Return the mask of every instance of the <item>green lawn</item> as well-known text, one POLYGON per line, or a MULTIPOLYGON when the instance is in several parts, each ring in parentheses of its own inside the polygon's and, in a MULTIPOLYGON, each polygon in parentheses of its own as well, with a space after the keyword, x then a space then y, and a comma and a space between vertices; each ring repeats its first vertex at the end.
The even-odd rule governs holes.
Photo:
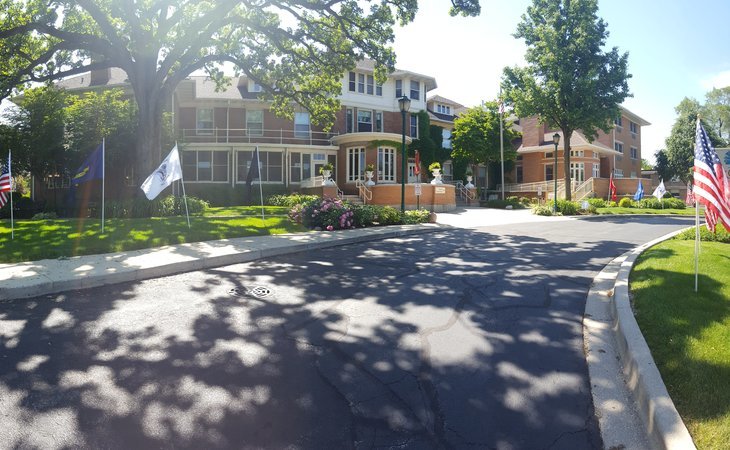
MULTIPOLYGON (((597 214, 601 215, 612 214, 626 215, 627 214, 667 214, 672 215, 695 216, 695 208, 677 209, 660 209, 638 208, 607 207, 597 209, 597 214)), ((703 217, 703 212, 700 213, 703 217)))
MULTIPOLYGON (((205 216, 210 217, 222 217, 245 216, 261 216, 261 206, 230 206, 228 207, 210 207, 206 209, 205 216)), ((272 206, 263 206, 265 216, 287 216, 290 208, 286 207, 272 206)))
POLYGON ((11 240, 10 220, 0 220, 0 263, 8 263, 71 256, 106 253, 156 247, 166 245, 239 237, 278 234, 307 231, 304 227, 294 224, 284 215, 272 216, 266 215, 265 221, 260 218, 260 209, 253 208, 254 213, 258 211, 258 216, 227 208, 211 208, 209 217, 191 217, 191 230, 187 225, 185 217, 175 217, 140 219, 106 219, 105 232, 101 233, 99 219, 65 219, 38 221, 24 220, 15 221, 15 239, 11 240), (239 215, 240 217, 217 217, 239 215))
POLYGON ((730 269, 730 244, 714 242, 702 242, 699 275, 699 293, 694 293, 694 242, 690 240, 670 240, 649 249, 638 260, 631 274, 631 287, 637 320, 651 350, 668 390, 699 449, 725 449, 730 441, 730 269))

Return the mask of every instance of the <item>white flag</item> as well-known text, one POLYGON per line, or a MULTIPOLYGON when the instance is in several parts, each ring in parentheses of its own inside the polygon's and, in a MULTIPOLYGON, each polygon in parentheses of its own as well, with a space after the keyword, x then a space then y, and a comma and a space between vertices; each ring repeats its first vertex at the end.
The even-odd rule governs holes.
POLYGON ((174 181, 182 178, 182 172, 177 145, 175 145, 169 154, 156 170, 145 180, 141 187, 148 199, 153 200, 157 195, 174 181))
POLYGON ((664 185, 663 180, 662 180, 659 185, 655 190, 652 195, 658 199, 660 200, 663 198, 665 193, 667 192, 664 185))

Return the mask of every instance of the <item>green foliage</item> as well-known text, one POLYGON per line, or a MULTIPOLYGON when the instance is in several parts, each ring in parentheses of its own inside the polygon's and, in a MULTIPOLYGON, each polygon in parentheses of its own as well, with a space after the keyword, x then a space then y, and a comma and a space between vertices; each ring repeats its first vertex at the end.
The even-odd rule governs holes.
POLYGON ((525 204, 522 203, 519 198, 515 196, 511 196, 506 198, 505 200, 497 199, 489 200, 485 202, 482 202, 484 206, 488 208, 503 209, 507 208, 509 206, 513 209, 521 209, 525 208, 525 204))
POLYGON ((266 199, 266 204, 276 206, 288 207, 290 208, 298 204, 305 203, 319 199, 319 196, 315 195, 308 195, 296 193, 284 195, 272 195, 266 199))
MULTIPOLYGON (((715 229, 715 233, 709 231, 706 226, 700 226, 700 231, 701 241, 712 241, 726 243, 730 243, 730 232, 720 224, 718 224, 715 229)), ((685 230, 673 238, 679 240, 695 240, 696 228, 692 226, 692 228, 685 230)))
POLYGON ((542 205, 535 205, 537 206, 533 206, 532 211, 533 214, 541 216, 551 216, 553 215, 553 211, 552 206, 542 205))
POLYGON ((415 151, 418 150, 420 155, 420 159, 423 164, 429 164, 440 159, 437 151, 437 147, 431 135, 431 131, 430 118, 427 111, 422 110, 415 114, 418 118, 418 139, 414 139, 408 147, 408 156, 415 157, 415 151))
POLYGON ((704 115, 708 123, 721 139, 724 134, 726 143, 730 142, 730 85, 722 88, 714 88, 706 94, 706 101, 704 109, 704 115))
POLYGON ((524 68, 505 68, 502 85, 508 101, 512 103, 516 114, 520 117, 537 116, 551 127, 563 131, 564 158, 567 199, 571 196, 569 179, 570 155, 569 140, 574 130, 581 130, 590 141, 597 136, 598 129, 608 132, 613 125, 613 119, 619 115, 619 106, 629 94, 627 79, 631 76, 627 73, 628 53, 620 54, 616 47, 605 53, 602 49, 608 36, 607 24, 597 16, 598 7, 597 0, 533 0, 518 26, 514 37, 524 39, 527 46, 526 59, 528 66, 524 68))
POLYGON ((430 164, 429 163, 428 169, 429 171, 438 170, 436 169, 440 170, 441 168, 441 164, 438 162, 434 162, 430 164))
POLYGON ((670 166, 668 155, 666 150, 658 150, 655 154, 656 163, 655 168, 660 178, 664 180, 670 180, 673 176, 673 172, 670 166))
POLYGON ((630 208, 634 206, 632 198, 628 197, 622 197, 618 203, 618 206, 624 208, 630 208))
POLYGON ((402 223, 402 219, 400 211, 398 209, 388 206, 379 206, 378 216, 377 221, 380 225, 396 225, 402 223))
POLYGON ((430 219, 430 211, 423 209, 418 209, 416 210, 407 210, 403 215, 402 219, 402 223, 407 224, 411 224, 428 223, 430 219))
POLYGON ((375 205, 353 205, 354 218, 355 226, 359 228, 363 227, 367 227, 375 225, 378 219, 379 207, 375 205))
MULTIPOLYGON (((139 218, 158 217, 185 216, 186 212, 183 198, 170 195, 160 199, 160 198, 151 201, 142 197, 118 201, 109 201, 105 202, 105 217, 110 218, 139 218)), ((187 200, 188 211, 190 215, 202 215, 209 206, 206 201, 188 195, 187 200)), ((91 211, 95 217, 100 217, 100 212, 96 211, 91 211)))
MULTIPOLYGON (((500 118, 497 102, 487 102, 478 107, 469 109, 455 120, 452 132, 452 158, 479 164, 486 164, 493 162, 500 161, 500 118)), ((505 160, 513 161, 516 157, 516 152, 512 150, 511 142, 519 137, 519 133, 513 130, 510 122, 504 122, 503 140, 505 160)))
POLYGON ((589 198, 591 199, 587 199, 588 203, 592 206, 596 207, 597 208, 603 208, 607 206, 607 201, 601 198, 589 198))
POLYGON ((641 170, 653 170, 653 166, 651 164, 647 159, 643 158, 641 160, 641 170))
POLYGON ((581 209, 580 203, 573 201, 561 199, 558 199, 557 206, 557 211, 563 215, 567 216, 568 215, 577 215, 581 209))
POLYGON ((54 220, 58 218, 56 213, 54 212, 41 212, 36 214, 30 219, 35 221, 42 220, 54 220))
POLYGON ((326 197, 321 199, 317 198, 295 206, 291 210, 289 216, 292 221, 303 225, 310 229, 331 231, 336 230, 354 228, 355 225, 354 216, 351 205, 343 202, 339 199, 326 197))

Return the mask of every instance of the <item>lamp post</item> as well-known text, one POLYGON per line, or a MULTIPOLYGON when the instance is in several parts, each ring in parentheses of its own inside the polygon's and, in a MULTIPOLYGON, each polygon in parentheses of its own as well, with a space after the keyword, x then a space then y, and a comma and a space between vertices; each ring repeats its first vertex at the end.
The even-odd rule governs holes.
POLYGON ((401 191, 401 213, 405 212, 405 190, 406 168, 407 163, 406 148, 406 114, 409 110, 411 101, 407 96, 404 95, 398 99, 398 102, 402 117, 402 156, 401 191))
POLYGON ((557 132, 553 135, 554 151, 554 165, 553 169, 554 187, 554 197, 553 214, 556 214, 557 210, 557 159, 558 145, 560 140, 560 136, 557 132))

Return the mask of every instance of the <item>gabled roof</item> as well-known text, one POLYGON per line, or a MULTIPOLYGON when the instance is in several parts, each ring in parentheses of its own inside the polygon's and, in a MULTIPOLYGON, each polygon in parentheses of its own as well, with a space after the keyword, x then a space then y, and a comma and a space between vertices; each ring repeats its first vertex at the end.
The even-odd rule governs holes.
MULTIPOLYGON (((589 142, 587 138, 579 131, 574 131, 571 136, 570 146, 571 150, 585 150, 594 151, 606 155, 621 155, 621 153, 597 141, 589 142)), ((519 154, 545 152, 550 152, 554 151, 554 145, 552 142, 553 131, 544 135, 543 140, 544 144, 536 146, 527 146, 521 145, 516 152, 519 154)), ((563 139, 563 135, 561 131, 557 131, 561 138, 561 143, 563 139)), ((559 150, 563 148, 562 145, 559 150)))
POLYGON ((92 77, 90 72, 85 73, 67 78, 56 82, 57 87, 70 90, 81 89, 88 89, 97 86, 109 87, 124 86, 129 84, 128 78, 126 72, 120 68, 111 68, 109 71, 109 79, 106 83, 100 84, 91 84, 92 77))
POLYGON ((453 100, 443 97, 439 95, 434 95, 427 98, 427 103, 438 103, 447 105, 455 107, 455 109, 460 108, 465 108, 463 105, 453 100))

